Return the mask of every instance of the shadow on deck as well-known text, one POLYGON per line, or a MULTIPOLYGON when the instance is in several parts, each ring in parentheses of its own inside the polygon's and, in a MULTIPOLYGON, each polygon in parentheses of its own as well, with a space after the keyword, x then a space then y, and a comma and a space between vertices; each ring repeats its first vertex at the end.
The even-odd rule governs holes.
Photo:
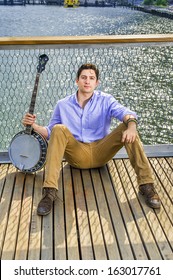
POLYGON ((65 162, 62 163, 62 170, 59 185, 59 199, 54 204, 53 212, 49 215, 42 218, 36 215, 36 211, 37 205, 41 197, 41 193, 44 176, 44 169, 32 175, 26 175, 19 172, 10 164, 0 164, 0 193, 1 197, 0 210, 0 249, 1 259, 11 260, 12 259, 32 260, 37 259, 49 260, 66 259, 72 260, 79 259, 87 260, 94 259, 108 259, 112 260, 119 259, 128 260, 155 259, 173 259, 173 167, 173 157, 163 158, 149 158, 149 160, 155 177, 155 182, 156 188, 160 195, 162 202, 162 206, 160 210, 153 210, 146 206, 143 197, 138 194, 138 189, 135 174, 128 159, 113 159, 104 167, 98 169, 86 170, 81 170, 72 168, 65 162))

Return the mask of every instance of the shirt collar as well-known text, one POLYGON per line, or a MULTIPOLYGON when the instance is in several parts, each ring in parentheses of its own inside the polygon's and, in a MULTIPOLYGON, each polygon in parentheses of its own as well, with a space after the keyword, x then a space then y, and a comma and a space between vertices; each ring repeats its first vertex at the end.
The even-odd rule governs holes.
POLYGON ((76 91, 76 93, 74 95, 74 102, 79 105, 77 97, 77 93, 79 91, 76 91))
MULTIPOLYGON (((74 92, 74 102, 79 105, 77 97, 77 92, 78 92, 77 90, 75 94, 74 92)), ((93 94, 89 101, 91 102, 94 98, 95 96, 95 92, 97 91, 94 90, 93 94)))

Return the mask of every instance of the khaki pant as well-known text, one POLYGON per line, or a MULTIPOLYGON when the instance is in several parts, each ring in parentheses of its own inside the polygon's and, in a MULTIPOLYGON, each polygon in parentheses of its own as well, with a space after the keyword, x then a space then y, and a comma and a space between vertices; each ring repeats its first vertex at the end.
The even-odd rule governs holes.
POLYGON ((153 183, 152 175, 148 160, 144 152, 139 136, 137 135, 136 139, 134 143, 125 143, 125 144, 121 142, 123 130, 127 130, 125 124, 121 124, 108 135, 102 139, 91 143, 84 143, 77 141, 68 129, 63 125, 55 125, 52 131, 48 147, 46 165, 46 171, 45 176, 44 187, 53 187, 58 189, 58 180, 61 167, 61 162, 64 157, 70 165, 76 168, 84 169, 95 168, 103 166, 125 145, 125 147, 131 163, 135 171, 137 176, 137 180, 139 185, 149 183, 153 183))

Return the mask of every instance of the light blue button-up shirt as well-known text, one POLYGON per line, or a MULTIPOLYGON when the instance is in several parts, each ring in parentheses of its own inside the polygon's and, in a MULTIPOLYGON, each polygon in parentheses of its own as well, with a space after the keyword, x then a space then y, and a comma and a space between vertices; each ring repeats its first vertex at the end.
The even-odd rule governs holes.
POLYGON ((99 91, 94 91, 92 98, 88 101, 84 108, 81 108, 78 102, 76 93, 66 97, 57 102, 56 106, 53 113, 52 117, 49 123, 46 127, 48 131, 48 137, 50 137, 51 131, 55 124, 64 124, 70 131, 77 140, 83 142, 88 143, 99 140, 106 136, 110 131, 111 118, 116 118, 121 121, 123 121, 124 116, 129 114, 137 118, 136 113, 125 107, 118 102, 112 95, 99 91))

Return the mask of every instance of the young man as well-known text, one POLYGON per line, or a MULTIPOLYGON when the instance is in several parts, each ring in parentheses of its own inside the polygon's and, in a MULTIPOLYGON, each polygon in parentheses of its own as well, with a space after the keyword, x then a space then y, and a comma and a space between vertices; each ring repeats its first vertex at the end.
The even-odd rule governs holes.
POLYGON ((53 201, 57 198, 58 184, 61 162, 64 157, 70 165, 76 168, 86 169, 100 167, 104 165, 117 153, 119 149, 125 146, 131 163, 136 173, 139 186, 139 190, 145 197, 146 203, 153 208, 159 208, 161 203, 159 197, 154 188, 152 175, 148 160, 143 150, 141 142, 137 133, 137 117, 136 113, 118 103, 114 97, 108 94, 95 90, 99 83, 99 71, 94 64, 84 64, 78 69, 76 81, 79 90, 75 94, 66 97, 59 101, 54 110, 52 117, 48 126, 44 127, 35 123, 35 115, 25 114, 23 121, 24 125, 30 124, 36 132, 40 133, 49 140, 46 163, 46 167, 45 180, 43 186, 43 196, 38 206, 37 211, 38 215, 46 215, 50 213, 52 209, 53 201), (122 123, 109 134, 110 123, 112 118, 118 118, 122 123))

